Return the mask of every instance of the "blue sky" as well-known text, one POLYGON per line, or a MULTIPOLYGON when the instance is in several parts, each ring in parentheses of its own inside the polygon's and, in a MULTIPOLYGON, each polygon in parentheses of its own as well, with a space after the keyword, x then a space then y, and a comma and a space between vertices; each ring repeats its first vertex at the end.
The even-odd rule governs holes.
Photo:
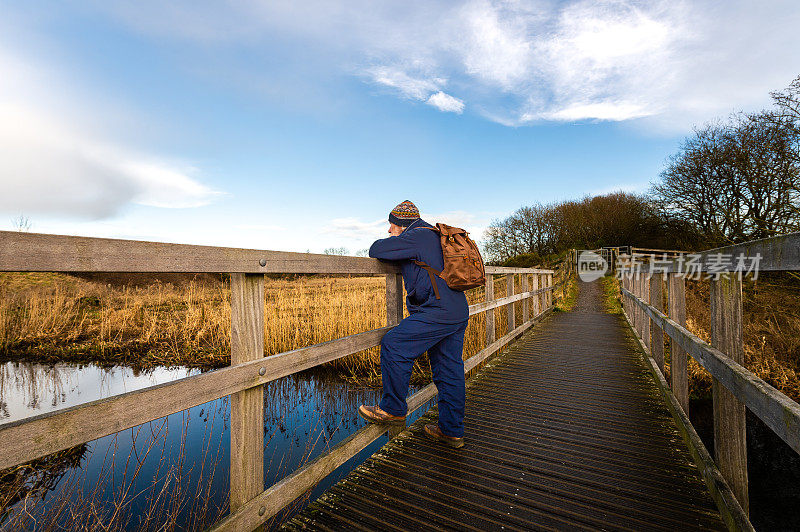
POLYGON ((11 229, 13 218, 24 213, 39 232, 318 252, 328 247, 345 247, 354 253, 385 233, 388 210, 404 199, 415 201, 427 219, 465 227, 478 237, 492 219, 505 217, 520 206, 624 189, 643 192, 694 125, 739 110, 768 106, 769 91, 783 88, 800 73, 800 10, 791 2, 474 1, 464 2, 285 2, 124 1, 0 2, 0 229, 11 229))

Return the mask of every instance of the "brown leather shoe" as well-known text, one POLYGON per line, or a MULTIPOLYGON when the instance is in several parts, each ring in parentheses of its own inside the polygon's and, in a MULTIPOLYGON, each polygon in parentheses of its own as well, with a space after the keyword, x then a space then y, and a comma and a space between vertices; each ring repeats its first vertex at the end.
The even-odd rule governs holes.
POLYGON ((464 439, 463 438, 447 436, 442 433, 438 425, 432 424, 426 424, 424 428, 425 434, 430 438, 436 441, 440 441, 449 446, 455 448, 463 447, 464 443, 464 439))
POLYGON ((394 416, 384 411, 377 405, 374 406, 360 405, 358 412, 360 416, 369 422, 379 424, 400 424, 405 425, 406 420, 406 416, 394 416))

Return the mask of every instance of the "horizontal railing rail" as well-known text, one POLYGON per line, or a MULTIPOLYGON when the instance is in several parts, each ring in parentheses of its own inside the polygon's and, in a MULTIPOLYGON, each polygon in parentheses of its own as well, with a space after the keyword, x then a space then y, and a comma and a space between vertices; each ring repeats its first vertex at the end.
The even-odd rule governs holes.
POLYGON ((669 389, 662 391, 690 446, 701 447, 695 457, 710 456, 688 420, 689 403, 687 355, 692 357, 712 375, 715 462, 699 466, 729 525, 735 528, 753 529, 747 517, 749 510, 745 408, 749 409, 796 452, 800 453, 800 405, 744 367, 743 331, 742 274, 740 261, 719 261, 720 257, 757 257, 757 271, 794 271, 800 269, 800 232, 694 253, 695 271, 706 272, 710 287, 711 343, 705 342, 686 328, 685 285, 686 270, 681 268, 685 256, 669 261, 660 261, 657 268, 629 268, 630 256, 620 258, 621 293, 624 314, 645 352, 658 381, 664 384, 664 334, 668 340, 671 356, 669 389))
MULTIPOLYGON (((736 260, 722 262, 715 259, 724 256, 734 259, 739 256, 751 259, 756 259, 759 271, 800 271, 800 231, 789 234, 706 250, 701 252, 670 252, 674 254, 691 255, 695 258, 696 268, 700 271, 706 272, 735 271, 739 266, 736 260)), ((678 258, 668 257, 669 261, 659 266, 660 270, 666 273, 675 272, 679 273, 686 270, 685 258, 678 258)), ((631 248, 636 251, 635 256, 654 256, 659 259, 659 254, 664 250, 652 250, 646 253, 641 253, 641 248, 631 248)))
POLYGON ((720 351, 701 339, 654 307, 645 302, 623 287, 620 292, 630 299, 668 336, 690 355, 716 379, 728 389, 796 452, 800 453, 800 405, 720 351))
MULTIPOLYGON (((325 274, 332 275, 400 273, 394 263, 379 261, 373 258, 262 250, 117 239, 0 231, 0 271, 13 272, 60 272, 75 273, 98 272, 189 273, 271 273, 294 274, 325 274)), ((529 268, 517 268, 486 266, 486 274, 543 274, 553 270, 529 268)))
MULTIPOLYGON (((228 367, 0 425, 0 470, 112 434, 226 396, 231 395, 231 514, 214 526, 220 530, 252 529, 260 525, 387 431, 385 427, 370 425, 360 430, 329 451, 265 490, 263 484, 263 435, 257 429, 263 426, 263 394, 257 393, 263 384, 379 345, 384 334, 398 324, 403 315, 402 280, 395 264, 367 258, 149 242, 0 231, 0 271, 231 273, 231 363, 228 367), (386 276, 387 326, 274 355, 263 357, 264 273, 345 275, 350 274, 382 274, 386 276)), ((553 269, 486 267, 485 301, 469 306, 469 316, 486 313, 486 347, 465 361, 465 373, 472 370, 547 314, 554 305, 553 269), (494 310, 501 307, 507 308, 508 333, 496 339, 494 310), (507 296, 494 299, 495 274, 506 277, 507 296), (522 301, 522 325, 516 326, 514 304, 522 301), (515 279, 519 276, 522 291, 516 294, 515 279)), ((409 413, 418 410, 438 393, 432 383, 408 398, 409 413)))

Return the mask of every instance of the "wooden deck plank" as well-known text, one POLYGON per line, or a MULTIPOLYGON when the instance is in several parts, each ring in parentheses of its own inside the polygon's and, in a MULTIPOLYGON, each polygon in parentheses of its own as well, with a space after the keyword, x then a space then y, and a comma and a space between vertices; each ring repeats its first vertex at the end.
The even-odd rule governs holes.
POLYGON ((671 417, 625 323, 619 317, 602 311, 598 283, 582 284, 576 308, 572 312, 552 314, 541 326, 529 330, 490 366, 480 371, 468 384, 464 448, 454 450, 426 439, 421 429, 437 418, 435 407, 287 524, 286 529, 347 529, 330 516, 335 513, 373 528, 419 528, 421 522, 433 529, 529 530, 590 529, 626 530, 725 529, 719 513, 671 417))

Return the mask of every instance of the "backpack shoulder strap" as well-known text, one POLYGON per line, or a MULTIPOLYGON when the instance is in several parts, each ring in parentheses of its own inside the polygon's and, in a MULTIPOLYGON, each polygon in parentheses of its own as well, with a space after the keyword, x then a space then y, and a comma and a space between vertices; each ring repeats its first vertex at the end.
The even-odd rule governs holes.
POLYGON ((436 299, 440 299, 440 295, 438 287, 436 281, 436 277, 442 273, 422 261, 416 261, 415 259, 414 264, 424 269, 428 272, 435 295, 436 299))

